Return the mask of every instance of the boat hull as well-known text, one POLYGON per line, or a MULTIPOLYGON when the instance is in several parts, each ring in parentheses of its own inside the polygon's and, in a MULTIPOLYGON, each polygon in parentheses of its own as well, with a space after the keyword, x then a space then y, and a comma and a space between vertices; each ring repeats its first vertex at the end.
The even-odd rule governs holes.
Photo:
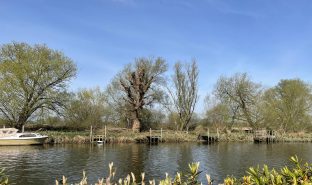
POLYGON ((39 138, 33 138, 17 139, 0 139, 0 146, 11 146, 28 145, 42 145, 47 137, 41 137, 39 138))

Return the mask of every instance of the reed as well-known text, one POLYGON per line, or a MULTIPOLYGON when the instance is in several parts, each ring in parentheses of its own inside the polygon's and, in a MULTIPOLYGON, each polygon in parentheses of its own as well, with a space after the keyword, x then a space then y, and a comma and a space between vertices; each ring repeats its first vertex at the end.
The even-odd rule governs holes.
MULTIPOLYGON (((223 182, 224 185, 312 185, 312 165, 307 163, 302 163, 296 156, 290 158, 290 160, 294 165, 290 167, 285 166, 278 171, 274 169, 269 169, 268 165, 264 165, 263 168, 256 167, 252 167, 247 170, 247 174, 241 178, 229 177, 225 178, 223 182)), ((212 185, 214 180, 209 176, 211 175, 206 175, 206 182, 202 182, 198 181, 198 177, 201 172, 199 170, 199 163, 191 163, 187 172, 183 173, 177 173, 175 177, 170 177, 166 172, 166 177, 158 182, 159 185, 198 185, 205 184, 212 185)), ((156 185, 155 179, 146 181, 145 178, 145 173, 141 173, 141 181, 137 182, 136 178, 132 172, 123 179, 116 180, 114 179, 116 171, 116 169, 113 165, 113 163, 109 163, 109 176, 106 178, 101 178, 94 184, 97 185, 156 185)), ((75 185, 88 185, 87 177, 85 172, 83 172, 83 176, 81 181, 75 185)), ((61 182, 57 181, 54 183, 57 185, 64 185, 75 184, 67 182, 67 179, 64 175, 61 182)))

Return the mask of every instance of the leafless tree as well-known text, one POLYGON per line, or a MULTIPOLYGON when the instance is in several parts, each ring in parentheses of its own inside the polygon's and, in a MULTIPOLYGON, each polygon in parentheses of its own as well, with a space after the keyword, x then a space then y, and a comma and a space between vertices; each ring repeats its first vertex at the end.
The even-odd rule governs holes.
POLYGON ((193 115, 195 108, 197 102, 199 97, 198 94, 198 76, 199 72, 196 61, 195 60, 190 64, 184 64, 177 62, 174 67, 174 74, 172 77, 173 86, 167 86, 169 97, 169 102, 167 103, 169 110, 173 111, 178 113, 178 119, 177 123, 180 130, 186 129, 189 125, 193 115))
POLYGON ((232 114, 232 125, 235 120, 244 121, 248 123, 252 127, 258 127, 259 124, 263 119, 259 110, 259 105, 260 99, 262 92, 260 85, 251 81, 246 73, 242 74, 238 73, 233 76, 228 78, 226 77, 221 77, 218 81, 215 87, 215 94, 218 99, 224 104, 228 106, 232 114))
POLYGON ((135 60, 134 64, 130 64, 125 67, 113 80, 108 89, 109 98, 114 104, 118 106, 119 110, 123 114, 130 116, 131 121, 133 130, 141 130, 141 122, 140 118, 142 111, 144 107, 149 106, 163 98, 163 93, 159 87, 160 84, 164 82, 162 75, 167 69, 166 62, 161 58, 139 58, 135 60))

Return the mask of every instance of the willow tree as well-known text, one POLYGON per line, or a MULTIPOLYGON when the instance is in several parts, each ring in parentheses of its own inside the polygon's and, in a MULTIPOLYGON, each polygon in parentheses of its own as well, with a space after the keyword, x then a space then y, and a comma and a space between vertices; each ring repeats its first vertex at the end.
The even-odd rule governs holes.
POLYGON ((64 116, 67 122, 72 126, 78 128, 91 126, 99 127, 105 123, 109 123, 111 113, 110 109, 107 104, 106 94, 98 87, 90 89, 82 89, 77 92, 71 96, 71 100, 67 104, 64 116))
POLYGON ((227 105, 231 113, 232 121, 232 125, 234 121, 247 122, 251 127, 255 128, 259 127, 259 125, 263 119, 260 110, 260 106, 262 91, 260 84, 258 84, 250 80, 250 79, 246 73, 238 73, 230 77, 220 77, 216 84, 214 92, 216 96, 222 104, 227 105))
POLYGON ((172 87, 168 87, 169 95, 171 101, 169 101, 169 110, 178 114, 178 118, 177 122, 179 130, 187 129, 190 124, 195 108, 196 104, 198 100, 198 77, 199 71, 195 60, 190 64, 184 64, 177 62, 174 67, 174 73, 172 77, 172 81, 173 83, 172 87))
POLYGON ((4 118, 13 127, 20 128, 38 113, 45 111, 54 111, 58 112, 63 105, 67 94, 66 89, 68 84, 67 82, 76 75, 76 67, 71 59, 67 57, 61 52, 50 49, 45 45, 37 45, 31 46, 25 43, 12 43, 1 46, 0 51, 0 116, 4 118))
POLYGON ((311 85, 299 79, 291 79, 287 80, 282 80, 274 87, 269 89, 265 92, 263 113, 265 118, 266 123, 271 127, 274 127, 283 131, 295 131, 299 129, 303 130, 307 127, 311 126, 312 97, 312 92, 311 85))
POLYGON ((130 117, 132 128, 135 132, 136 131, 141 129, 141 117, 143 109, 146 107, 153 105, 153 103, 158 102, 162 99, 163 93, 159 86, 164 80, 162 74, 167 70, 167 66, 165 61, 161 58, 139 58, 135 60, 135 62, 127 65, 120 73, 116 75, 111 84, 109 85, 108 90, 109 99, 116 107, 120 114, 125 115, 130 117))

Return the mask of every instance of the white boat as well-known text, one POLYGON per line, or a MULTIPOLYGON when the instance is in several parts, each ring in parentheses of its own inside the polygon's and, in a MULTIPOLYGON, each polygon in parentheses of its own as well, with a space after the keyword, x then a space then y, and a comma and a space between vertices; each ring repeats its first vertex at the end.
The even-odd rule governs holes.
POLYGON ((43 144, 46 138, 48 138, 48 136, 43 135, 36 133, 18 133, 18 129, 12 128, 1 128, 0 131, 0 146, 16 145, 34 145, 43 144))

